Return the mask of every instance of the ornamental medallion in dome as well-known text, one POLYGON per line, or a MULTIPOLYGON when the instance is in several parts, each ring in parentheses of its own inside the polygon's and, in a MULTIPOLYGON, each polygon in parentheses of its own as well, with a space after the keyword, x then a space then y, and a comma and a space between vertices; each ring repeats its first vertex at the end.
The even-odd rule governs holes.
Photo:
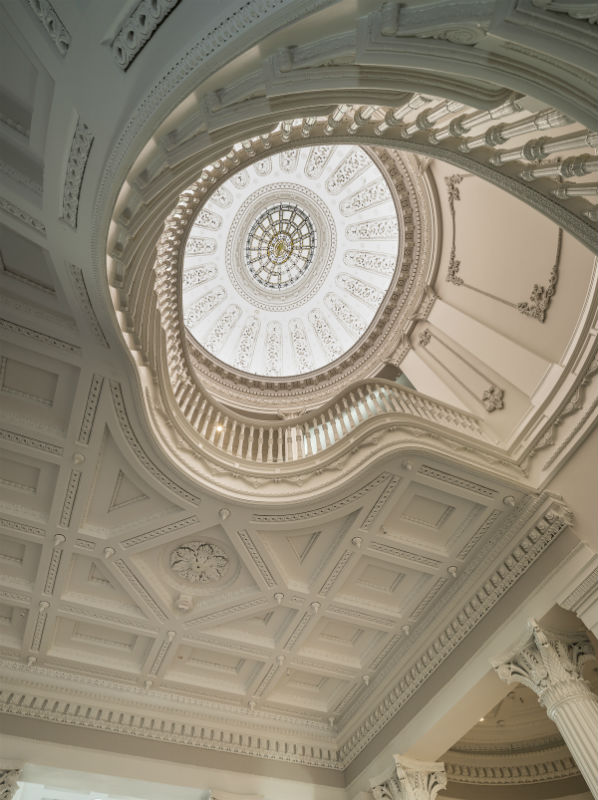
MULTIPOLYGON (((337 234, 334 219, 328 207, 317 194, 306 187, 293 182, 278 182, 258 189, 247 198, 233 219, 226 244, 225 257, 226 272, 237 292, 255 308, 271 312, 284 313, 306 304, 315 296, 328 276, 337 252, 337 234), (313 237, 309 244, 309 251, 301 261, 295 274, 278 286, 268 286, 253 273, 253 258, 248 258, 248 248, 255 257, 261 254, 256 250, 251 251, 251 245, 257 245, 253 238, 260 222, 282 206, 288 208, 290 214, 295 209, 295 217, 299 216, 313 237)), ((285 231, 279 231, 282 236, 278 242, 272 240, 270 253, 265 254, 271 268, 276 266, 276 261, 293 256, 296 251, 288 247, 292 240, 285 231), (273 248, 282 246, 286 250, 277 256, 273 248)), ((291 218, 288 222, 297 230, 298 226, 291 218)))

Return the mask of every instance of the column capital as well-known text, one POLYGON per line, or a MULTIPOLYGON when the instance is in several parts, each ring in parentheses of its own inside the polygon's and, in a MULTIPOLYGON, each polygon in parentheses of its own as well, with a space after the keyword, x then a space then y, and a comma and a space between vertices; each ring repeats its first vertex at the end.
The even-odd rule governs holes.
POLYGON ((528 623, 530 634, 523 643, 501 658, 492 661, 492 665, 500 678, 507 683, 520 682, 535 692, 542 704, 546 707, 549 714, 556 704, 578 695, 586 695, 593 696, 586 681, 581 676, 581 667, 587 661, 595 657, 591 643, 585 632, 559 633, 544 629, 532 618, 528 623))
POLYGON ((447 780, 444 764, 440 762, 425 762, 409 758, 402 755, 394 755, 395 769, 393 774, 386 779, 379 779, 370 781, 372 797, 376 800, 434 800, 440 790, 446 788, 447 780))
POLYGON ((20 768, 4 768, 0 765, 0 800, 12 800, 18 788, 17 782, 21 779, 22 771, 20 768))

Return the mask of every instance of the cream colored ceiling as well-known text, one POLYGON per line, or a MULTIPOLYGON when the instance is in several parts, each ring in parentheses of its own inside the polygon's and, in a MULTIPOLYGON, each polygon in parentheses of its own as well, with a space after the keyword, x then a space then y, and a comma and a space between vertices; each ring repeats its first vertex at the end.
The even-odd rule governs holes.
MULTIPOLYGON (((0 288, 3 314, 0 371, 0 652, 4 710, 15 715, 337 770, 351 763, 453 652, 466 659, 469 635, 516 581, 527 587, 526 571, 533 563, 543 576, 542 551, 569 525, 560 500, 542 492, 545 477, 524 466, 517 470, 464 441, 439 444, 430 426, 395 448, 382 446, 392 431, 374 430, 372 448, 347 477, 342 461, 327 467, 329 483, 303 489, 270 473, 266 490, 245 485, 243 503, 224 491, 208 490, 158 446, 144 415, 141 393, 130 362, 134 342, 120 336, 103 271, 95 272, 89 256, 97 234, 92 209, 110 147, 148 84, 166 67, 182 28, 170 27, 170 48, 140 55, 128 72, 120 71, 103 41, 124 14, 118 3, 86 8, 56 3, 73 39, 67 62, 26 3, 5 6, 0 94, 1 120, 0 288), (80 147, 89 151, 74 215, 63 187, 75 131, 80 147), (170 568, 174 551, 191 543, 204 560, 203 580, 191 581, 170 568), (88 84, 77 80, 85 65, 88 84)), ((557 460, 572 451, 593 419, 583 371, 592 340, 592 256, 567 231, 563 234, 559 287, 545 323, 529 318, 504 305, 525 300, 534 283, 546 281, 554 260, 558 225, 477 177, 464 178, 456 211, 456 243, 466 287, 446 282, 452 220, 445 181, 456 169, 434 159, 421 162, 437 186, 442 241, 433 307, 426 318, 414 320, 414 342, 401 367, 419 391, 481 415, 491 435, 557 460), (553 438, 536 441, 526 413, 544 403, 553 438), (487 414, 478 397, 490 381, 505 389, 505 407, 487 414), (434 338, 429 350, 417 338, 427 327, 434 338), (551 407, 552 393, 561 375, 564 389, 551 407)), ((114 193, 125 171, 113 167, 114 193)), ((218 9, 202 9, 202 24, 218 9)), ((160 147, 150 140, 146 154, 160 147)))

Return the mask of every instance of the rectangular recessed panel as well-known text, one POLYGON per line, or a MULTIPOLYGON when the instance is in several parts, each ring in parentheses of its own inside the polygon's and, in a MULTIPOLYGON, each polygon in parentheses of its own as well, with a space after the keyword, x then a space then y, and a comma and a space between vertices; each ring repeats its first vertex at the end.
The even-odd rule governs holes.
POLYGON ((7 537, 2 537, 0 540, 0 561, 7 562, 17 566, 22 566, 25 554, 25 545, 7 537))
POLYGON ((411 499, 403 513, 402 518, 411 522, 433 528, 439 528, 448 518, 454 510, 452 506, 436 501, 424 496, 415 494, 411 499))
POLYGON ((14 461, 2 455, 0 457, 0 485, 13 490, 32 494, 36 492, 39 480, 40 470, 30 465, 14 461))
POLYGON ((41 368, 31 366, 15 359, 5 358, 2 367, 2 378, 0 386, 0 390, 5 393, 48 406, 53 405, 59 375, 41 368))
POLYGON ((73 630, 72 639, 79 642, 91 645, 121 650, 131 651, 135 645, 136 639, 136 635, 125 632, 81 622, 77 622, 73 630))

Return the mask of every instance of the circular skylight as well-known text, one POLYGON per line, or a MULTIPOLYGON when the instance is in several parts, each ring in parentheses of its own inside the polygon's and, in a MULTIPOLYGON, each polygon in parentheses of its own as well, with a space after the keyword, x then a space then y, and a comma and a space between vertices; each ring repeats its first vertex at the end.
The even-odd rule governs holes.
POLYGON ((197 213, 186 243, 182 279, 183 314, 186 327, 198 344, 229 367, 259 376, 288 377, 319 370, 352 348, 372 323, 390 285, 396 264, 399 244, 399 227, 396 208, 388 185, 374 159, 362 148, 349 145, 321 145, 290 149, 261 159, 226 179, 197 213))
POLYGON ((280 203, 265 209, 254 222, 248 234, 245 255, 246 263, 250 273, 257 282, 266 288, 277 289, 285 288, 297 282, 307 270, 313 259, 316 246, 316 236, 314 227, 307 213, 297 206, 289 203, 280 203))

